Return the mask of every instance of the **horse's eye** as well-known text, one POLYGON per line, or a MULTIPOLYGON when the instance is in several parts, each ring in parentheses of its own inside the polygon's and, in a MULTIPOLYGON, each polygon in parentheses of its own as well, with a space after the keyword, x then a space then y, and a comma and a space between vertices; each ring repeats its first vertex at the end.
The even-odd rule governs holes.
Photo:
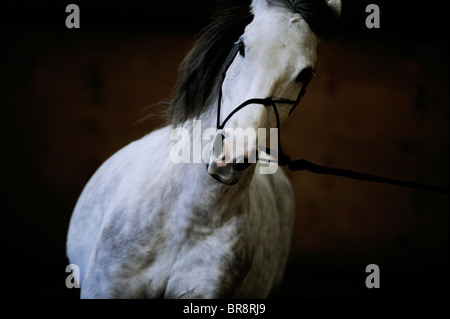
POLYGON ((309 67, 302 70, 296 79, 296 82, 299 82, 304 83, 309 82, 314 75, 315 74, 315 70, 313 68, 309 67))
POLYGON ((238 46, 239 54, 243 57, 245 57, 245 46, 244 42, 240 41, 238 42, 238 46))

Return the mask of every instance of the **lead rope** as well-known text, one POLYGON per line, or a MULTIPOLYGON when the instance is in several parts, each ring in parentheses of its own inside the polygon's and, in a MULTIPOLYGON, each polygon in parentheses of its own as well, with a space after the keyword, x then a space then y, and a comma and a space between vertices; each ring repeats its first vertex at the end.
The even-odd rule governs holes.
MULTIPOLYGON (((272 105, 276 117, 278 132, 278 166, 287 166, 289 170, 296 171, 306 170, 317 174, 330 175, 365 181, 389 184, 399 186, 441 193, 449 193, 449 189, 444 187, 437 186, 414 182, 378 176, 359 172, 351 170, 337 168, 320 165, 311 162, 304 159, 297 160, 293 160, 282 151, 280 135, 281 137, 279 118, 278 112, 275 104, 272 105)), ((270 151, 270 154, 273 154, 273 150, 266 149, 266 151, 270 151)))
POLYGON ((291 160, 289 156, 283 155, 281 163, 278 164, 282 166, 286 165, 291 171, 299 171, 304 170, 319 174, 339 176, 358 180, 388 184, 411 188, 431 191, 441 193, 449 193, 449 189, 444 187, 437 186, 420 183, 389 178, 349 170, 319 165, 308 161, 304 159, 296 160, 291 160))

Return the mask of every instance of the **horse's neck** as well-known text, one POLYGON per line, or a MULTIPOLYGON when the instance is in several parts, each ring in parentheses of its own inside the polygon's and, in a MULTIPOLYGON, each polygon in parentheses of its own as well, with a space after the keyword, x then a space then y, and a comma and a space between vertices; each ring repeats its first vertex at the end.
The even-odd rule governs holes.
MULTIPOLYGON (((184 216, 177 216, 186 220, 195 220, 196 224, 201 225, 213 225, 229 218, 238 211, 240 206, 245 205, 248 200, 247 195, 252 178, 252 174, 242 178, 237 185, 226 185, 219 182, 209 175, 206 168, 206 164, 202 159, 201 163, 172 163, 172 172, 170 180, 166 185, 176 185, 176 190, 171 189, 179 194, 173 195, 178 196, 177 213, 184 216)), ((212 127, 215 128, 215 119, 210 118, 208 119, 203 119, 199 122, 190 121, 181 126, 189 130, 192 139, 185 143, 192 143, 193 139, 202 140, 201 134, 207 129, 212 127), (201 124, 201 130, 197 126, 201 124)), ((202 151, 209 153, 208 146, 212 140, 202 141, 202 151)), ((190 147, 191 152, 198 151, 190 147)))

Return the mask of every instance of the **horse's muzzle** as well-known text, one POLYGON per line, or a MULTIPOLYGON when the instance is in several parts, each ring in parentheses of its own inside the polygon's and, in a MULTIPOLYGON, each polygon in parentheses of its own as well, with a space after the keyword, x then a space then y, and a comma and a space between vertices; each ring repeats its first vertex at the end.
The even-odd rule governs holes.
POLYGON ((225 136, 223 130, 219 130, 215 138, 213 149, 211 150, 211 154, 210 161, 207 165, 206 168, 209 174, 218 181, 225 184, 230 185, 236 184, 240 179, 255 162, 254 160, 252 161, 247 157, 243 156, 233 158, 233 160, 225 163, 225 157, 223 151, 224 150, 223 143, 225 136))

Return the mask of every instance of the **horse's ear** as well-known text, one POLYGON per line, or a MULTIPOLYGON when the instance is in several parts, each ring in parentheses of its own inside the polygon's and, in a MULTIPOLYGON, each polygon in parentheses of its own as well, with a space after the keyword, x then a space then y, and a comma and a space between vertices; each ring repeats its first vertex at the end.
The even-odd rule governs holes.
POLYGON ((339 15, 341 14, 341 0, 327 0, 328 5, 339 15))

